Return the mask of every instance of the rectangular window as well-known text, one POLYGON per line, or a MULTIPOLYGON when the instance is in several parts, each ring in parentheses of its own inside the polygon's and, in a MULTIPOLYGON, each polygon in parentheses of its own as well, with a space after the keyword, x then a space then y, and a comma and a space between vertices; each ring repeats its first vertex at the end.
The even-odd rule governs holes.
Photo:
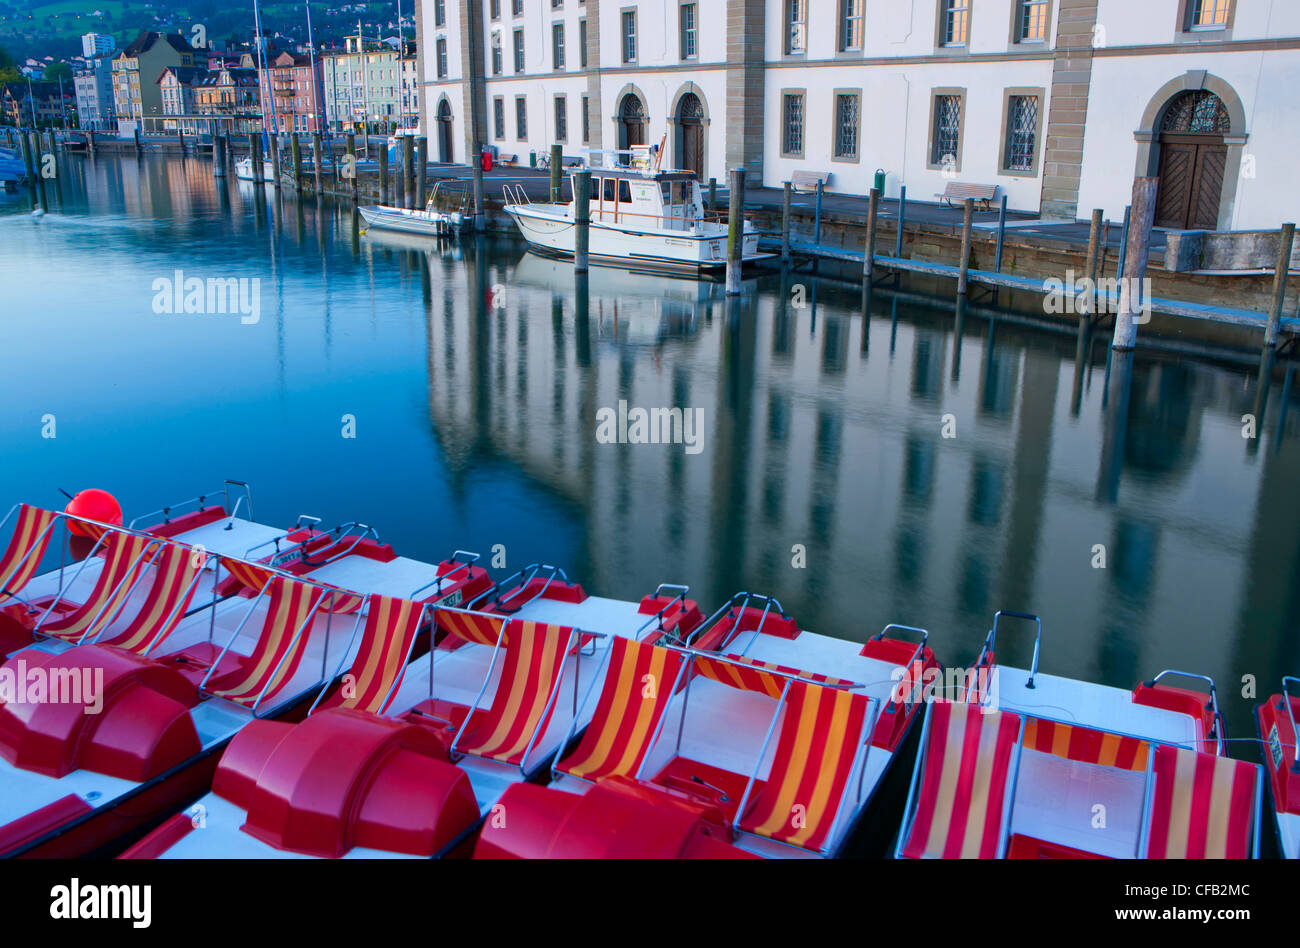
POLYGON ((447 52, 447 42, 445 38, 439 37, 436 43, 436 66, 438 78, 446 78, 448 69, 447 52))
POLYGON ((589 100, 588 96, 584 95, 581 100, 582 114, 582 139, 583 143, 588 143, 590 139, 589 130, 589 100))
POLYGON ((500 19, 500 0, 490 0, 489 4, 490 18, 494 20, 500 19))
POLYGON ((602 179, 602 201, 611 202, 615 202, 615 191, 616 179, 608 178, 602 179))
POLYGON ((618 181, 618 199, 619 203, 631 203, 631 199, 630 184, 628 180, 623 179, 618 181))
POLYGON ((941 46, 961 47, 967 45, 969 30, 970 8, 971 0, 940 0, 943 4, 943 21, 941 31, 941 46))
POLYGON ((681 60, 690 60, 696 58, 697 48, 696 3, 682 3, 679 10, 680 56, 681 60))
POLYGON ((1189 30, 1212 30, 1225 29, 1228 25, 1231 0, 1192 0, 1189 30))
POLYGON ((784 50, 786 54, 803 54, 806 50, 807 0, 786 0, 785 39, 784 50))
POLYGON ((555 133, 556 141, 561 142, 567 142, 567 97, 562 95, 557 95, 554 100, 555 118, 555 133))
POLYGON ((522 96, 517 96, 515 100, 516 110, 516 136, 518 140, 525 140, 527 137, 527 120, 526 97, 522 96))
POLYGON ((578 65, 585 69, 587 68, 587 20, 578 20, 578 65))
POLYGON ((636 11, 623 11, 621 20, 622 26, 622 62, 627 63, 636 63, 637 56, 636 11))
POLYGON ((856 93, 836 93, 834 152, 834 158, 842 160, 858 160, 859 113, 860 95, 856 93))
POLYGON ((445 4, 445 0, 435 0, 434 7, 435 26, 444 26, 446 21, 445 4))
POLYGON ((956 170, 960 153, 960 139, 962 120, 962 96, 955 94, 938 94, 934 97, 930 163, 934 167, 956 170))
POLYGON ((519 73, 524 72, 524 61, 525 57, 524 46, 524 31, 521 29, 516 29, 513 33, 514 72, 519 73))
POLYGON ((499 34, 493 37, 492 49, 491 53, 492 59, 492 71, 493 75, 500 75, 503 69, 502 62, 502 51, 499 34))
POLYGON ((785 93, 783 97, 783 132, 782 155, 800 157, 803 153, 804 123, 804 95, 800 93, 785 93))
POLYGON ((552 28, 553 64, 553 69, 563 69, 565 65, 565 46, 564 25, 561 23, 555 23, 552 28))
POLYGON ((494 119, 494 137, 498 140, 505 140, 505 124, 504 101, 502 97, 494 97, 493 101, 494 119))
POLYGON ((551 0, 550 4, 552 9, 557 9, 562 8, 563 4, 563 0, 551 0))
POLYGON ((1017 37, 1019 42, 1026 43, 1036 43, 1047 42, 1047 25, 1049 0, 1019 0, 1019 11, 1017 37))
POLYGON ((865 0, 841 0, 840 44, 838 48, 842 51, 861 50, 863 46, 864 18, 863 9, 865 0))
POLYGON ((1010 95, 1008 99, 1003 169, 1007 171, 1033 172, 1036 166, 1038 116, 1039 110, 1039 97, 1032 95, 1010 95))
POLYGON ((523 0, 512 0, 512 16, 521 16, 523 13, 523 0))

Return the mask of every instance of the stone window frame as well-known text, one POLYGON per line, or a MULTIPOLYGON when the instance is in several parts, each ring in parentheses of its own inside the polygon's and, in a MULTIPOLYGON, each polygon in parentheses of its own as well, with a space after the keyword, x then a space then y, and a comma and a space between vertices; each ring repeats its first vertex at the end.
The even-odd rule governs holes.
POLYGON ((1191 18, 1195 8, 1196 0, 1178 0, 1174 36, 1174 43, 1188 43, 1193 44, 1211 42, 1225 42, 1232 39, 1238 0, 1229 0, 1227 23, 1222 27, 1204 27, 1194 28, 1191 23, 1191 18))
POLYGON ((1044 143, 1043 131, 1048 107, 1047 90, 1042 87, 1010 87, 1003 90, 1002 120, 998 142, 997 174, 1002 177, 1025 178, 1041 178, 1044 152, 1044 143), (1039 101, 1036 119, 1033 166, 1029 169, 1014 170, 1006 168, 1007 150, 1007 133, 1010 114, 1010 105, 1012 96, 1036 96, 1039 101))
POLYGON ((862 120, 863 90, 860 86, 853 88, 835 88, 831 92, 832 109, 830 135, 830 153, 832 162, 850 164, 860 164, 862 157, 862 120), (851 95, 856 97, 858 101, 855 141, 855 150, 852 156, 836 156, 839 122, 838 108, 840 96, 851 95))
POLYGON ((939 96, 957 96, 960 100, 960 112, 955 172, 960 173, 962 169, 964 147, 966 143, 965 130, 965 120, 967 115, 968 91, 966 87, 935 87, 930 90, 930 103, 926 155, 926 167, 930 170, 944 170, 943 164, 932 161, 934 147, 935 123, 937 108, 937 100, 939 96))
POLYGON ((808 128, 807 113, 807 107, 808 97, 806 88, 784 88, 779 91, 780 111, 778 119, 778 126, 781 131, 779 145, 781 158, 803 159, 805 155, 808 128), (798 95, 802 100, 802 126, 800 138, 801 148, 796 152, 786 152, 785 147, 785 97, 798 95))
POLYGON ((1009 30, 1009 48, 1014 50, 1020 48, 1036 51, 1054 48, 1054 30, 1057 24, 1056 17, 1058 0, 1047 0, 1046 34, 1044 40, 1023 40, 1020 36, 1021 17, 1023 0, 1014 0, 1011 4, 1011 18, 1009 30))
POLYGON ((939 55, 969 55, 975 4, 974 0, 961 0, 967 5, 966 34, 966 41, 959 45, 950 45, 945 42, 948 7, 952 0, 936 0, 936 12, 934 42, 935 51, 939 55))

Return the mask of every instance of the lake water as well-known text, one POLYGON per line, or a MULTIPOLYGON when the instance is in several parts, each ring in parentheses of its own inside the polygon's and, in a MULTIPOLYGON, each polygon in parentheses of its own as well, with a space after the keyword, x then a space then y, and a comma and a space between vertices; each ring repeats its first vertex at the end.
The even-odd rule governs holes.
MULTIPOLYGON (((593 269, 585 308, 575 296, 572 266, 534 257, 513 241, 443 245, 359 233, 349 209, 256 195, 244 182, 214 183, 206 160, 66 157, 50 200, 56 212, 33 219, 26 195, 0 198, 0 438, 0 501, 62 506, 58 488, 111 490, 131 517, 237 478, 252 483, 256 518, 287 526, 299 513, 371 524, 404 555, 433 561, 458 548, 503 556, 509 571, 537 560, 559 565, 594 594, 637 599, 661 583, 685 583, 707 611, 740 589, 774 595, 805 628, 859 641, 891 622, 925 627, 945 664, 970 665, 998 608, 1037 613, 1044 619, 1041 669, 1127 688, 1167 667, 1214 675, 1234 738, 1254 735, 1242 676, 1256 676, 1262 696, 1276 691, 1282 673, 1299 674, 1300 431, 1277 383, 1256 439, 1243 438, 1243 415, 1255 411, 1257 371, 1138 351, 1126 413, 1105 410, 1107 339, 1097 339, 1079 364, 1074 338, 967 314, 958 339, 952 312, 876 294, 865 332, 858 289, 802 274, 747 282, 744 298, 729 307, 719 285, 593 269), (182 278, 247 280, 257 316, 155 313, 178 270, 182 278), (694 444, 603 443, 597 418, 625 409, 682 409, 700 423, 694 444)), ((1028 663, 1032 630, 1008 625, 998 644, 1003 661, 1028 663)), ((1253 746, 1238 744, 1233 754, 1257 760, 1253 746)))

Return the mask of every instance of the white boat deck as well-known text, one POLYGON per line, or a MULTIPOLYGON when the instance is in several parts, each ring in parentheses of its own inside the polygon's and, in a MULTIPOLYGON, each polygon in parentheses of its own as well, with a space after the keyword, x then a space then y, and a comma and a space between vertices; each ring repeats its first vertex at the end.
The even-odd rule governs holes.
POLYGON ((1300 814, 1282 813, 1276 813, 1279 841, 1284 857, 1290 859, 1300 859, 1300 814))
POLYGON ((1113 767, 1072 761, 1054 754, 1023 749, 1014 800, 1010 832, 1113 858, 1135 858, 1142 819, 1146 777, 1145 770, 1131 771, 1113 767))
POLYGON ((1029 671, 998 664, 984 704, 1006 711, 1184 747, 1197 747, 1201 736, 1199 722, 1185 714, 1133 703, 1131 691, 1052 675, 1040 672, 1035 676, 1033 689, 1026 688, 1029 671))

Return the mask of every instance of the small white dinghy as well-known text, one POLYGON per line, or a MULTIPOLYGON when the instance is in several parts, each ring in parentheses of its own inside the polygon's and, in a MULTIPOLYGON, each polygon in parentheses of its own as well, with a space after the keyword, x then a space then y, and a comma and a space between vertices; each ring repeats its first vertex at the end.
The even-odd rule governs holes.
POLYGON ((467 203, 468 192, 462 191, 459 210, 443 211, 438 209, 439 190, 445 182, 440 181, 435 184, 423 210, 384 205, 361 206, 357 209, 369 227, 433 237, 453 236, 459 233, 469 219, 467 203))
MULTIPOLYGON (((253 169, 253 161, 251 157, 246 157, 236 161, 235 166, 237 179, 241 180, 252 181, 256 180, 253 169)), ((263 173, 260 181, 267 183, 273 183, 275 179, 273 160, 266 157, 263 161, 263 173)))
MULTIPOLYGON (((591 170, 589 262, 645 270, 698 272, 726 267, 728 226, 725 220, 707 217, 695 172, 687 170, 661 170, 657 164, 663 153, 640 145, 628 151, 590 151, 591 170), (626 166, 604 166, 605 155, 627 156, 631 163, 626 166), (593 162, 600 155, 601 165, 593 162)), ((572 257, 575 250, 575 202, 564 203, 530 203, 521 187, 506 185, 504 207, 534 251, 572 257)), ((758 235, 751 222, 745 221, 742 240, 742 257, 744 264, 771 257, 757 252, 758 235)))

